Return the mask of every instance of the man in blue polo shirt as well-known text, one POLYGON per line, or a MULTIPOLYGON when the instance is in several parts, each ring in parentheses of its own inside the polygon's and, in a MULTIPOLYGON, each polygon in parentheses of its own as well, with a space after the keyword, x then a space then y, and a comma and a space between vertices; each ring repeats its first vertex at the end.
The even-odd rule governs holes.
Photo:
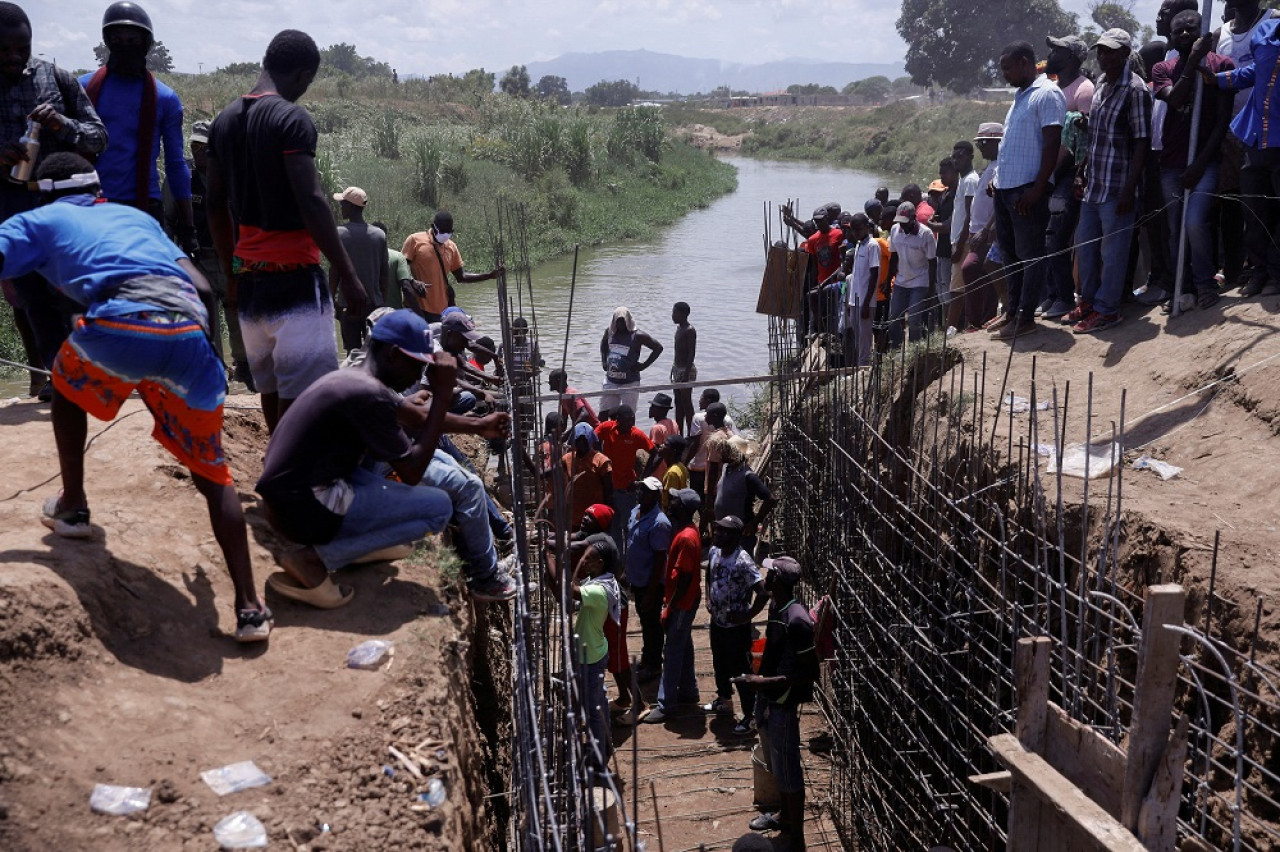
POLYGON ((987 326, 996 339, 1011 340, 1036 329, 1034 314, 1042 297, 1045 243, 1053 172, 1056 166, 1066 112, 1065 98, 1058 86, 1037 71, 1034 50, 1027 42, 1015 42, 1005 47, 998 62, 1006 81, 1018 90, 1004 122, 1004 135, 999 147, 999 167, 995 196, 995 219, 998 244, 1007 272, 1007 298, 1001 314, 987 326))
POLYGON ((661 673, 664 633, 661 621, 662 602, 665 578, 664 569, 673 534, 671 523, 660 507, 662 483, 654 477, 647 477, 638 484, 636 506, 632 509, 626 525, 627 539, 625 554, 626 577, 642 628, 643 646, 638 677, 641 681, 653 680, 661 673))
POLYGON ((52 203, 11 217, 0 226, 0 277, 8 279, 37 271, 65 296, 84 308, 84 316, 61 348, 53 365, 54 394, 51 411, 63 490, 44 504, 41 522, 59 536, 87 539, 94 534, 84 487, 84 455, 88 412, 103 420, 112 420, 135 388, 156 420, 153 436, 191 471, 193 484, 207 502, 210 518, 234 586, 238 641, 265 641, 271 630, 271 615, 255 592, 242 508, 221 448, 225 371, 208 339, 208 317, 197 290, 208 293, 210 285, 150 216, 125 206, 99 203, 99 182, 91 164, 76 154, 58 153, 45 158, 37 173, 39 188, 52 203))

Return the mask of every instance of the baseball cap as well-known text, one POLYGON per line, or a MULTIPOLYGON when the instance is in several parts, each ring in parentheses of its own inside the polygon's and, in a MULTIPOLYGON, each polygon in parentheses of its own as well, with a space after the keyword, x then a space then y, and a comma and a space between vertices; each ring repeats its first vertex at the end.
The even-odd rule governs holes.
POLYGON ((1075 35, 1069 35, 1059 38, 1050 36, 1046 40, 1048 47, 1066 48, 1072 51, 1078 60, 1083 60, 1087 55, 1087 46, 1082 39, 1075 35))
POLYGON ((666 409, 670 409, 673 405, 673 401, 671 396, 662 392, 660 392, 655 395, 651 401, 651 406, 666 409))
POLYGON ((579 438, 585 437, 594 446, 596 439, 596 435, 593 428, 587 422, 580 422, 574 427, 572 439, 575 441, 579 438))
POLYGON ((189 141, 205 144, 209 143, 209 135, 211 124, 209 121, 196 121, 192 128, 189 141))
POLYGON ((698 493, 694 490, 689 488, 673 489, 669 494, 671 505, 678 505, 688 510, 694 510, 699 509, 702 505, 702 500, 698 493))
POLYGON ((1001 139, 1003 136, 1003 125, 999 122, 982 122, 979 126, 975 139, 983 139, 988 138, 1001 139))
POLYGON ((916 219, 916 208, 914 204, 908 201, 904 201, 899 204, 896 215, 893 221, 896 223, 905 223, 916 219))
POLYGON ((638 482, 638 486, 651 491, 661 491, 663 486, 660 480, 653 476, 648 476, 638 482))
POLYGON ((611 525, 615 514, 613 509, 609 505, 597 503, 587 507, 585 513, 593 518, 601 528, 607 530, 611 525))
POLYGON ((433 349, 431 331, 426 321, 409 309, 400 309, 381 317, 374 325, 370 333, 370 338, 392 344, 410 357, 423 362, 430 362, 433 349))
POLYGON ((453 310, 443 314, 440 323, 441 331, 451 331, 459 334, 469 341, 474 342, 480 338, 481 334, 475 330, 475 322, 468 314, 460 310, 453 310))
POLYGON ((1104 32, 1098 39, 1094 47, 1105 47, 1113 49, 1132 49, 1132 40, 1130 34, 1124 30, 1119 28, 1112 28, 1104 32))
POLYGON ((358 207, 364 208, 368 202, 368 197, 366 192, 361 188, 352 186, 345 188, 341 193, 335 193, 332 197, 334 201, 346 201, 358 207))
POLYGON ((801 568, 798 562, 792 557, 780 555, 776 557, 766 559, 761 563, 764 570, 774 572, 776 578, 785 584, 793 586, 801 579, 801 568))
POLYGON ((945 192, 947 188, 941 179, 936 179, 930 183, 928 187, 928 191, 933 192, 945 192))
POLYGON ((741 532, 744 528, 744 523, 738 516, 730 515, 713 522, 715 526, 725 529, 735 530, 741 532))

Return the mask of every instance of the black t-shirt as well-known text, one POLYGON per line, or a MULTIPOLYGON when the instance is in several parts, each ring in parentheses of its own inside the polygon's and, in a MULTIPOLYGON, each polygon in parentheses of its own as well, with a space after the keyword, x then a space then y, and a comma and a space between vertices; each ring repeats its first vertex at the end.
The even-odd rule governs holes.
POLYGON ((217 159, 228 182, 231 204, 238 224, 267 231, 301 231, 305 226, 286 173, 284 159, 288 155, 316 156, 317 132, 310 116, 305 109, 274 94, 241 96, 227 106, 212 123, 209 135, 209 155, 217 159))
POLYGON ((326 508, 312 490, 348 478, 366 456, 379 461, 392 461, 406 456, 413 444, 398 423, 396 413, 404 399, 362 368, 336 370, 317 380, 295 400, 278 425, 268 446, 263 473, 256 486, 283 533, 302 544, 324 543, 334 538, 343 517, 326 508))
MULTIPOLYGON (((942 197, 935 211, 934 220, 949 223, 953 215, 955 200, 955 190, 948 190, 942 197)), ((936 252, 937 258, 951 258, 954 235, 948 233, 938 235, 938 241, 936 252)))
POLYGON ((771 603, 766 631, 766 642, 759 673, 764 677, 787 676, 791 686, 768 696, 769 700, 789 707, 813 700, 813 686, 819 674, 819 665, 815 648, 815 626, 808 609, 794 599, 780 607, 771 603))

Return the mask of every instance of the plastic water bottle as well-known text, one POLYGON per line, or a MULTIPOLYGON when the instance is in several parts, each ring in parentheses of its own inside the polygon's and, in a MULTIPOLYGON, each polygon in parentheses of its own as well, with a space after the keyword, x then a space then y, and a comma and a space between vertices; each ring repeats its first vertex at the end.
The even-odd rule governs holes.
POLYGON ((420 794, 418 798, 422 802, 433 808, 438 807, 445 802, 447 795, 447 791, 443 782, 438 778, 433 777, 428 783, 426 792, 420 794))
POLYGON ((247 811, 240 811, 227 816, 216 824, 213 830, 216 840, 223 849, 261 848, 268 845, 266 829, 256 817, 247 811))
POLYGON ((25 183, 31 179, 39 155, 41 144, 39 138, 40 124, 33 120, 28 119, 26 134, 19 139, 19 143, 25 150, 27 159, 14 164, 11 169, 10 176, 14 182, 25 183))

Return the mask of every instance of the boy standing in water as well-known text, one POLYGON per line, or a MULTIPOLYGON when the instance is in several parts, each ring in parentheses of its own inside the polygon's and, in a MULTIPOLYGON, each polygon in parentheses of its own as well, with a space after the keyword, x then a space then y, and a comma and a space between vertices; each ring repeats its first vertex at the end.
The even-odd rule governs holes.
MULTIPOLYGON (((696 329, 688 321, 691 309, 688 303, 680 301, 673 306, 672 321, 676 324, 674 361, 671 373, 672 383, 696 382, 697 372, 694 362, 696 351, 696 329)), ((692 388, 673 388, 675 407, 675 420, 681 434, 688 435, 694 416, 694 409, 692 401, 692 388)))

